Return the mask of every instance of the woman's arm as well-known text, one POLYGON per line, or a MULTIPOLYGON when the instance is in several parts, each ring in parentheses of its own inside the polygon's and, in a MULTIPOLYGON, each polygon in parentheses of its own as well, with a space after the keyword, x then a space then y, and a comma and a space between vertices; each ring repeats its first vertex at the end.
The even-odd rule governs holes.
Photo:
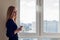
POLYGON ((17 29, 14 31, 14 34, 19 33, 17 32, 21 31, 23 26, 19 26, 21 27, 17 29))

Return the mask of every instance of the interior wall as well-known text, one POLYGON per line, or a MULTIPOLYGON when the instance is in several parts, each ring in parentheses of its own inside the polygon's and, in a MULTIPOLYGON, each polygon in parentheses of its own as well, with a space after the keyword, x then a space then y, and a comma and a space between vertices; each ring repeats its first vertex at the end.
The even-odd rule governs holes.
POLYGON ((6 21, 6 13, 9 6, 11 5, 18 6, 16 4, 16 0, 0 0, 0 40, 7 40, 9 38, 7 38, 5 33, 6 33, 5 23, 6 21))

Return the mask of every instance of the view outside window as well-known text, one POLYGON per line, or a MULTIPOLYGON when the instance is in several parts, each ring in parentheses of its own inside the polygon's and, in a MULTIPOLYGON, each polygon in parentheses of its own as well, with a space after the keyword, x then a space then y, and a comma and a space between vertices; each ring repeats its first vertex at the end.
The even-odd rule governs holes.
POLYGON ((46 33, 59 33, 60 31, 59 27, 60 29, 59 24, 59 0, 44 0, 43 3, 43 16, 44 22, 43 31, 46 33))
POLYGON ((26 33, 36 33, 36 0, 20 0, 20 25, 22 25, 24 30, 21 32, 26 33))

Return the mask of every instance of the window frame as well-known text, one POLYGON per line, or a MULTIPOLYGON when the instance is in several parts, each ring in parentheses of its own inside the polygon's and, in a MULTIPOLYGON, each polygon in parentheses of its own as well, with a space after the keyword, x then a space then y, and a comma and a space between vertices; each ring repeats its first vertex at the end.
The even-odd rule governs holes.
MULTIPOLYGON (((43 37, 49 37, 49 38, 60 38, 60 33, 45 33, 45 32, 43 32, 43 26, 44 25, 43 22, 44 20, 43 20, 43 15, 44 13, 43 13, 43 8, 45 7, 43 6, 44 4, 43 4, 43 0, 42 0, 42 11, 41 11, 42 13, 41 14, 42 16, 41 16, 41 34, 43 37)), ((59 0, 59 11, 60 11, 60 0, 59 0)), ((60 24, 60 16, 59 16, 59 24, 60 24)), ((59 15, 60 15, 60 12, 59 12, 59 15)), ((60 25, 59 26, 60 26, 60 25)))
MULTIPOLYGON (((35 8, 38 9, 38 11, 36 11, 37 14, 36 14, 36 19, 37 20, 36 23, 37 24, 36 27, 38 27, 36 29, 37 30, 37 33, 36 34, 35 33, 23 33, 22 35, 21 33, 18 33, 18 35, 20 38, 38 38, 38 40, 40 40, 40 38, 60 38, 60 33, 45 33, 43 32, 43 0, 37 0, 37 3, 36 3, 39 7, 35 8), (38 20, 37 19, 38 19, 38 20), (19 35, 20 34, 20 35, 19 35)), ((20 23, 19 22, 20 22, 20 17, 19 16, 20 16, 20 0, 17 0, 17 7, 18 9, 17 9, 18 11, 17 11, 18 13, 17 13, 17 24, 18 26, 21 26, 19 25, 20 23)), ((59 0, 59 15, 60 15, 60 0, 59 0)), ((59 18, 60 19, 60 18, 59 18)), ((59 22, 60 22, 60 21, 59 22)))
MULTIPOLYGON (((20 37, 38 37, 39 36, 39 27, 41 27, 39 25, 41 25, 39 24, 39 12, 36 11, 36 33, 18 33, 18 36, 19 36, 19 34, 20 34, 20 37)), ((18 13, 17 13, 17 24, 19 26, 20 23, 19 23, 20 21, 19 21, 20 20, 20 0, 17 1, 17 7, 18 9, 17 10, 18 10, 18 13), (19 21, 19 22, 18 21, 19 21)), ((36 6, 38 4, 39 5, 39 0, 36 0, 37 2, 36 2, 36 6)), ((37 7, 36 8, 37 9, 37 7)))

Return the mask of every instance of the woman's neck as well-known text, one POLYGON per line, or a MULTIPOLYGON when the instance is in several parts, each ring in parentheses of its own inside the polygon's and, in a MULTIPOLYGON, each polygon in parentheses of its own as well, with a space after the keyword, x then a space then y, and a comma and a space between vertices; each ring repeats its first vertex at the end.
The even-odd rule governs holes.
POLYGON ((12 19, 14 21, 15 21, 13 17, 12 19))

